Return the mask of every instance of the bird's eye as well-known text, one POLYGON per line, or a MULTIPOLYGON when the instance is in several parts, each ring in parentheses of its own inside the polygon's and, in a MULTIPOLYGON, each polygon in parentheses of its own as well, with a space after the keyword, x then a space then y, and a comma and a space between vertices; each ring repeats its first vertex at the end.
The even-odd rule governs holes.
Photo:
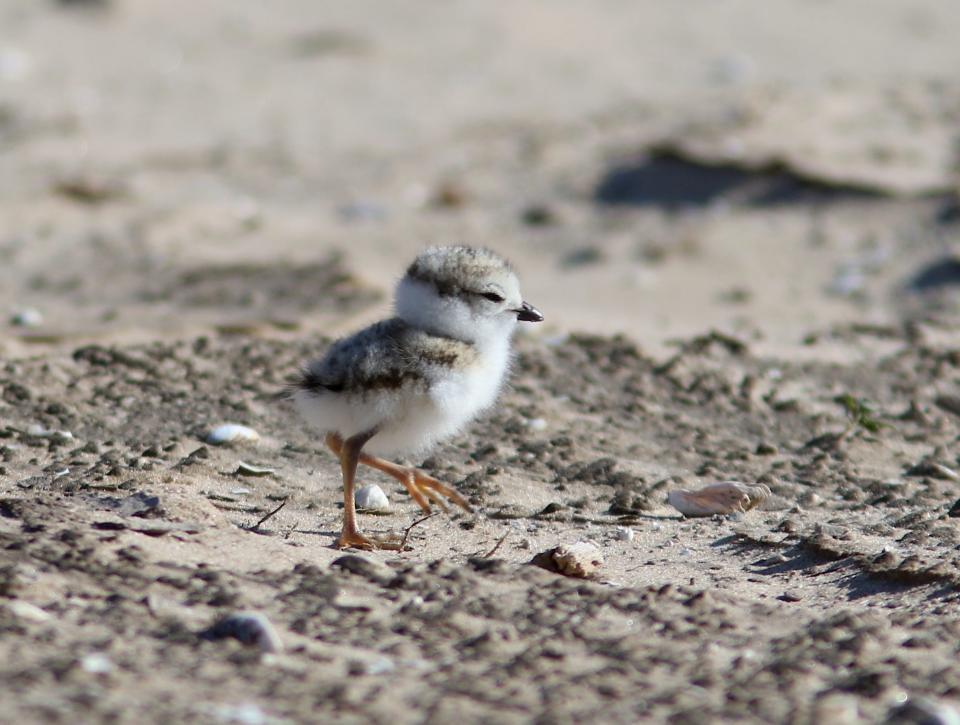
POLYGON ((481 293, 481 296, 490 301, 496 303, 500 303, 504 301, 504 297, 494 292, 487 292, 485 293, 481 293))

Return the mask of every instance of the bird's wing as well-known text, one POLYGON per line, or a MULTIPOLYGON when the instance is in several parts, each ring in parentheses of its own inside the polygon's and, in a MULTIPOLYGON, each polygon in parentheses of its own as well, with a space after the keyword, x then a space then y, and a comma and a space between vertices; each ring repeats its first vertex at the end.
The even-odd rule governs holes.
POLYGON ((401 322, 395 319, 377 323, 335 343, 324 357, 309 364, 302 372, 295 384, 296 388, 317 394, 329 393, 356 393, 396 389, 422 379, 421 368, 415 355, 410 355, 407 346, 408 328, 401 322))

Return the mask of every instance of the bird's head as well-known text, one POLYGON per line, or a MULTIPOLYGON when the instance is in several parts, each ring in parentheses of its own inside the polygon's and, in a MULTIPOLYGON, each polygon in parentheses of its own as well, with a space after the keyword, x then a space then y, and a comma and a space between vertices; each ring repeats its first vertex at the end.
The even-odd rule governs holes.
POLYGON ((476 343, 501 339, 510 334, 518 321, 537 322, 544 320, 542 314, 522 299, 516 274, 506 260, 488 249, 459 246, 427 248, 415 259, 397 286, 395 298, 396 315, 413 326, 438 334, 476 343))

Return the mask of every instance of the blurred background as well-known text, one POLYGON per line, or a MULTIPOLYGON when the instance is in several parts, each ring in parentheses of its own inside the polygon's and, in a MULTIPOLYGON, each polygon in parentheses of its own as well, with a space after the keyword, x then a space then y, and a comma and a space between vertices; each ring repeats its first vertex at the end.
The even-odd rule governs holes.
POLYGON ((197 334, 337 335, 384 314, 392 285, 416 251, 427 244, 462 243, 488 245, 515 260, 528 297, 549 320, 536 334, 555 336, 571 331, 625 333, 654 352, 675 338, 718 328, 773 351, 817 348, 850 327, 920 324, 932 335, 953 331, 960 262, 953 252, 960 225, 957 197, 960 148, 960 5, 936 0, 689 0, 683 3, 580 0, 498 3, 122 0, 0 0, 0 354, 31 355, 92 340, 118 342, 197 334))

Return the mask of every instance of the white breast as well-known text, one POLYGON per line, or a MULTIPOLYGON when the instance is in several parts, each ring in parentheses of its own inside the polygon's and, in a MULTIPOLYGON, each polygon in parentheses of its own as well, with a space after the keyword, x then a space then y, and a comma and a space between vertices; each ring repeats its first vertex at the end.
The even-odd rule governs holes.
POLYGON ((428 395, 409 401, 402 415, 381 428, 380 432, 367 444, 366 450, 381 455, 400 453, 411 455, 423 453, 433 445, 458 433, 475 417, 494 403, 502 387, 509 364, 509 340, 487 348, 474 363, 464 368, 433 367, 430 371, 431 382, 428 395))

